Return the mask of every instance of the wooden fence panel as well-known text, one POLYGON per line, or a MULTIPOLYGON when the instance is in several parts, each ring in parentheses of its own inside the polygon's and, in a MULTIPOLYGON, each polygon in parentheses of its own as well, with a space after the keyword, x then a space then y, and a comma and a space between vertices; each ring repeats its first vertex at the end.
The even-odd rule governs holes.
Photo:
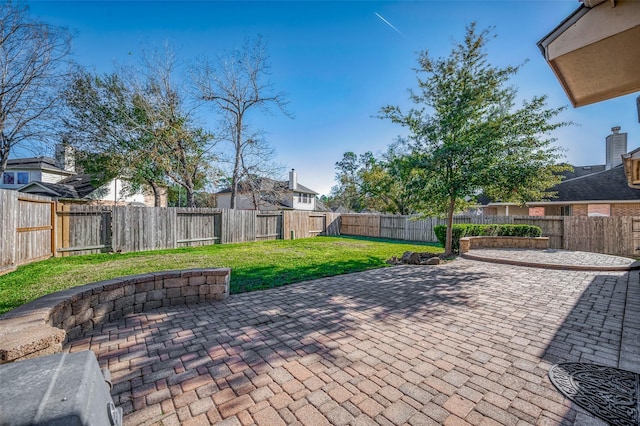
POLYGON ((53 253, 54 243, 54 217, 55 207, 54 203, 51 199, 27 194, 18 194, 17 201, 17 205, 15 255, 15 266, 46 258, 51 257, 53 253))
POLYGON ((13 191, 0 189, 0 274, 13 270, 15 268, 16 244, 17 238, 16 233, 17 223, 18 205, 17 192, 13 191))
POLYGON ((435 225, 445 224, 445 220, 436 218, 421 218, 418 216, 411 216, 407 218, 405 228, 405 239, 409 241, 436 242, 438 241, 433 230, 435 225))
POLYGON ((176 208, 176 247, 200 246, 220 243, 221 233, 221 214, 220 210, 205 208, 176 208))
POLYGON ((626 217, 565 217, 564 227, 565 237, 565 249, 601 253, 615 255, 632 256, 636 254, 637 250, 634 239, 634 222, 640 218, 626 217))
POLYGON ((283 214, 279 211, 266 211, 264 212, 257 213, 256 218, 256 240, 268 240, 283 239, 283 214))
POLYGON ((637 246, 634 245, 633 224, 633 217, 610 217, 608 223, 603 235, 604 245, 604 253, 609 254, 616 255, 631 256, 635 255, 637 246))
POLYGON ((350 235, 374 237, 380 237, 380 215, 352 214, 343 214, 341 218, 341 227, 340 233, 346 235, 350 235))
POLYGON ((327 219, 325 215, 311 212, 307 213, 308 217, 307 224, 308 222, 308 229, 306 237, 314 237, 322 234, 325 232, 327 219))
POLYGON ((384 215, 380 217, 380 237, 384 238, 404 240, 405 238, 405 232, 407 217, 405 216, 384 215))
MULTIPOLYGON (((305 238, 310 236, 310 231, 317 231, 316 227, 318 226, 315 218, 313 224, 310 223, 311 220, 309 212, 293 211, 283 211, 283 239, 290 239, 305 238)), ((318 225, 322 228, 322 224, 318 225)))
POLYGON ((565 247, 564 238, 566 233, 564 224, 567 217, 559 216, 513 216, 513 224, 520 224, 536 226, 540 227, 542 230, 542 236, 549 237, 549 247, 555 249, 561 249, 565 247))
POLYGON ((221 241, 223 244, 230 243, 256 241, 256 220, 257 212, 253 210, 222 209, 222 220, 221 241))
POLYGON ((117 252, 130 252, 174 248, 176 247, 176 214, 175 209, 157 207, 153 208, 148 207, 116 206, 113 210, 113 249, 117 252))
POLYGON ((630 217, 631 222, 632 244, 632 256, 640 256, 640 217, 630 217))
POLYGON ((471 218, 471 223, 478 224, 510 224, 514 223, 514 216, 508 216, 486 215, 473 215, 469 217, 471 218))
POLYGON ((326 223, 325 230, 322 235, 329 236, 340 236, 341 219, 341 215, 338 213, 324 213, 326 218, 325 225, 326 223))
POLYGON ((66 204, 58 202, 56 214, 56 256, 65 256, 89 254, 108 252, 112 251, 112 206, 92 206, 73 204, 66 204))

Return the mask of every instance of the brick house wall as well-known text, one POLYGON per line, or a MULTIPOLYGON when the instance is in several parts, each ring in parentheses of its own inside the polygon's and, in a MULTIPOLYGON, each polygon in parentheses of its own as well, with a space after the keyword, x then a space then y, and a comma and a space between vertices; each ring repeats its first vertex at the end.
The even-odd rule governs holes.
POLYGON ((497 216, 497 208, 495 207, 485 207, 483 210, 484 214, 490 216, 497 216))
POLYGON ((619 204, 611 204, 611 216, 640 216, 640 203, 623 203, 619 204))
POLYGON ((585 204, 576 204, 571 206, 571 215, 574 216, 588 216, 588 206, 585 204))

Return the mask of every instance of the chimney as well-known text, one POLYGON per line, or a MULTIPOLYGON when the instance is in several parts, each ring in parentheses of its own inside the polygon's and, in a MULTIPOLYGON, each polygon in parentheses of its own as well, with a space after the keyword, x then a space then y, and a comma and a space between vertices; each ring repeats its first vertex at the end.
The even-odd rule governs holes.
POLYGON ((291 169, 291 171, 289 173, 289 189, 293 190, 297 189, 297 174, 295 170, 296 169, 291 169))
POLYGON ((75 160, 74 149, 65 142, 63 141, 62 143, 55 146, 55 162, 56 166, 63 170, 75 173, 76 172, 75 165, 75 160))
POLYGON ((608 170, 622 164, 622 155, 627 153, 627 133, 620 133, 621 127, 617 126, 611 128, 612 134, 606 137, 606 161, 605 170, 608 170))

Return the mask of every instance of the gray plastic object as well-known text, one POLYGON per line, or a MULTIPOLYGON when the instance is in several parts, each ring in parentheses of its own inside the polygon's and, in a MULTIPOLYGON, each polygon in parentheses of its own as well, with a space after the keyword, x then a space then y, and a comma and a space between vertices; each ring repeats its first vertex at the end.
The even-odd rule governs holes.
POLYGON ((75 353, 62 353, 0 365, 0 425, 61 425, 122 426, 122 408, 116 408, 110 394, 110 377, 104 377, 93 351, 84 351, 75 353))

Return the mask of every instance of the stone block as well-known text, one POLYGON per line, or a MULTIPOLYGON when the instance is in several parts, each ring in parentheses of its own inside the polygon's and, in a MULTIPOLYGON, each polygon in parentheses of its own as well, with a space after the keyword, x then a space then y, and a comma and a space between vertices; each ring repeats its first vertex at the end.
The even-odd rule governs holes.
POLYGON ((195 304, 199 303, 199 296, 197 295, 190 295, 185 297, 185 303, 188 304, 195 304))
POLYGON ((111 290, 103 292, 100 296, 100 303, 111 301, 124 297, 124 288, 122 287, 118 287, 111 290))
POLYGON ((117 310, 122 310, 124 307, 131 306, 135 303, 135 295, 130 295, 128 296, 124 296, 116 300, 114 300, 114 309, 117 310))
POLYGON ((134 284, 130 282, 125 286, 124 287, 124 292, 125 296, 127 296, 134 295, 136 291, 135 284, 134 284))
MULTIPOLYGON (((22 359, 26 356, 48 349, 56 344, 60 344, 64 341, 66 334, 64 330, 46 325, 30 327, 17 327, 0 335, 0 362, 8 362, 22 359)), ((8 324, 3 326, 8 327, 8 324)))
POLYGON ((199 286, 205 284, 206 284, 206 277, 204 276, 193 276, 188 279, 188 285, 191 286, 199 286))
POLYGON ((147 301, 159 301, 163 300, 167 297, 167 293, 166 289, 161 289, 159 290, 154 290, 147 292, 147 301))
POLYGON ((114 303, 113 301, 109 301, 95 306, 93 309, 93 314, 94 318, 96 317, 108 315, 114 308, 114 303))
POLYGON ((186 303, 186 298, 184 297, 177 297, 169 299, 171 305, 182 305, 186 303))
POLYGON ((184 277, 175 277, 177 278, 173 278, 165 279, 163 281, 163 288, 170 288, 181 287, 189 285, 189 280, 191 279, 184 277))
POLYGON ((80 325, 92 319, 94 315, 94 311, 93 308, 89 308, 75 315, 75 324, 80 325))
POLYGON ((181 295, 181 288, 168 288, 166 292, 167 297, 168 299, 172 299, 181 295))
POLYGON ((184 296, 191 296, 198 295, 199 293, 199 288, 196 286, 187 286, 181 288, 181 295, 184 296))
POLYGON ((87 310, 91 305, 91 298, 83 298, 73 302, 72 307, 72 312, 74 315, 87 310))
POLYGON ((155 282, 153 281, 147 281, 143 282, 137 283, 135 285, 135 292, 136 294, 145 292, 156 289, 155 288, 155 282))
POLYGON ((145 303, 144 304, 144 311, 158 308, 162 306, 162 302, 158 300, 156 301, 149 301, 145 303))
POLYGON ((119 321, 119 320, 123 318, 124 315, 122 310, 115 310, 109 314, 109 322, 119 321))
POLYGON ((76 315, 72 315, 68 317, 60 324, 53 325, 53 326, 58 327, 60 327, 65 330, 68 330, 76 326, 76 315))
POLYGON ((141 304, 147 301, 147 292, 142 292, 140 293, 136 293, 135 296, 135 302, 134 302, 136 305, 141 304))

